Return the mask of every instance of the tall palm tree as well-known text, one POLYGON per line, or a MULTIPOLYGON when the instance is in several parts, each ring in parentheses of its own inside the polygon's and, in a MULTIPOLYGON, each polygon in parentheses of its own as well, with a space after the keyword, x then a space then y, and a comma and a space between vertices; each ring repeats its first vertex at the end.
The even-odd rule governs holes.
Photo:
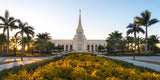
POLYGON ((135 43, 135 48, 134 55, 133 59, 135 60, 136 47, 136 33, 140 33, 139 32, 145 33, 143 29, 140 27, 139 26, 139 25, 134 24, 130 24, 126 27, 129 28, 127 32, 127 35, 134 33, 135 43))
POLYGON ((4 23, 0 23, 0 27, 1 26, 0 28, 4 28, 3 29, 3 35, 7 30, 7 55, 9 55, 9 29, 12 30, 17 28, 17 26, 15 24, 16 21, 19 21, 15 19, 14 18, 9 16, 9 13, 6 9, 5 14, 5 16, 4 17, 0 16, 0 20, 4 23))
POLYGON ((23 62, 23 57, 22 59, 24 45, 23 42, 24 42, 23 38, 24 40, 24 34, 26 34, 28 38, 29 35, 34 36, 34 30, 33 32, 34 28, 30 26, 26 23, 24 23, 19 20, 19 24, 18 29, 20 29, 20 31, 18 31, 15 35, 16 37, 19 33, 21 35, 22 41, 21 39, 22 45, 21 55, 21 59, 23 62))
POLYGON ((139 25, 145 26, 146 30, 145 33, 147 34, 145 36, 146 40, 146 44, 145 48, 146 46, 145 51, 147 55, 147 52, 148 48, 147 50, 148 44, 148 29, 147 28, 152 25, 160 21, 158 21, 158 20, 154 18, 152 20, 151 17, 151 12, 150 12, 147 10, 145 10, 145 11, 141 13, 141 17, 137 16, 139 17, 135 17, 135 23, 139 25))

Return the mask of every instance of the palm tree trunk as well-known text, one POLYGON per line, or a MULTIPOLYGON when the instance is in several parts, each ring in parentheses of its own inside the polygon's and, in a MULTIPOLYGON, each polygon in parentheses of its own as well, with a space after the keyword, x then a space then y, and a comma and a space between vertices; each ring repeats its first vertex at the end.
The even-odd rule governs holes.
POLYGON ((133 60, 135 60, 135 56, 136 50, 136 32, 134 32, 135 42, 135 50, 133 56, 133 60))
POLYGON ((23 31, 22 33, 22 45, 21 56, 21 61, 23 61, 23 31))
POLYGON ((145 51, 146 55, 147 53, 148 48, 147 50, 148 47, 148 34, 147 27, 149 26, 146 26, 146 42, 145 51))
POLYGON ((129 42, 128 45, 127 51, 129 52, 129 42))
POLYGON ((9 26, 7 24, 8 29, 7 27, 7 55, 9 55, 9 26))
POLYGON ((16 55, 16 50, 17 52, 15 45, 14 46, 14 55, 16 55))
POLYGON ((3 43, 2 41, 1 48, 1 55, 3 52, 3 43))
POLYGON ((3 46, 3 55, 5 51, 5 43, 3 46))
POLYGON ((133 53, 133 43, 131 43, 131 50, 133 53))
POLYGON ((149 53, 151 53, 151 45, 149 45, 149 53))
POLYGON ((41 55, 42 55, 42 51, 41 53, 42 49, 40 46, 39 53, 41 55))
POLYGON ((138 42, 138 54, 140 54, 140 45, 139 47, 140 44, 138 42))
POLYGON ((34 51, 33 48, 32 46, 32 48, 32 52, 31 50, 32 56, 34 51))

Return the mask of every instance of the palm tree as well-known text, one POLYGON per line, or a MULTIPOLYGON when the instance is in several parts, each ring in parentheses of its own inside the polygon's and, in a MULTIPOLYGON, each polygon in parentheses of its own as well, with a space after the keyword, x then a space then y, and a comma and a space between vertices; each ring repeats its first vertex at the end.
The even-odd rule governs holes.
POLYGON ((148 39, 149 48, 149 52, 150 52, 152 48, 152 54, 154 52, 154 48, 157 46, 155 45, 159 43, 159 37, 156 35, 151 35, 148 39))
POLYGON ((136 38, 137 43, 138 47, 138 54, 139 54, 141 50, 140 49, 140 45, 143 43, 144 39, 143 38, 138 36, 138 38, 136 38))
POLYGON ((37 40, 34 42, 34 45, 38 45, 39 47, 39 52, 42 56, 42 51, 44 47, 44 45, 47 41, 51 39, 50 34, 48 33, 40 33, 35 36, 39 37, 35 39, 37 40))
POLYGON ((20 29, 20 31, 18 31, 15 35, 16 37, 19 33, 21 35, 22 41, 21 39, 22 45, 21 58, 22 62, 23 60, 22 56, 23 54, 24 42, 23 44, 24 40, 23 41, 24 37, 24 34, 26 34, 28 38, 29 35, 34 36, 34 30, 33 32, 34 28, 30 26, 29 27, 27 23, 24 23, 19 20, 19 24, 18 29, 20 29))
POLYGON ((129 51, 130 43, 131 45, 131 51, 133 51, 133 47, 134 37, 128 36, 127 35, 126 39, 128 46, 127 51, 129 51))
POLYGON ((127 32, 127 35, 134 33, 135 43, 135 48, 134 55, 133 59, 135 60, 136 47, 136 33, 142 32, 143 34, 144 32, 144 30, 140 27, 139 26, 139 25, 134 24, 130 24, 126 27, 129 28, 127 32))
POLYGON ((147 10, 145 10, 145 11, 141 13, 141 17, 135 17, 135 21, 136 19, 135 24, 145 26, 146 29, 145 34, 146 32, 145 39, 146 37, 146 42, 145 51, 147 55, 147 52, 148 48, 147 50, 148 44, 148 29, 147 28, 152 25, 160 21, 158 21, 158 20, 154 18, 152 20, 151 17, 151 12, 150 12, 147 10))
POLYGON ((0 34, 0 39, 1 51, 0 53, 3 53, 4 52, 3 45, 5 44, 6 40, 6 35, 2 34, 0 34))
POLYGON ((55 49, 54 43, 53 43, 49 41, 44 44, 46 45, 44 45, 46 50, 51 53, 53 49, 55 49))
POLYGON ((23 42, 22 40, 18 43, 21 45, 23 45, 23 49, 24 53, 27 45, 28 46, 29 39, 27 39, 29 38, 25 36, 24 38, 23 36, 23 42))
POLYGON ((5 17, 0 16, 0 20, 4 23, 0 23, 0 27, 1 26, 0 28, 4 28, 3 29, 3 35, 7 30, 7 55, 9 55, 9 28, 12 32, 12 30, 17 28, 17 25, 16 27, 15 22, 19 21, 15 19, 14 18, 9 16, 9 13, 6 9, 5 13, 5 17))
POLYGON ((107 51, 115 52, 114 53, 115 55, 119 47, 120 44, 121 46, 120 42, 122 39, 122 33, 117 32, 119 31, 115 31, 110 34, 109 35, 109 36, 106 41, 107 41, 108 45, 107 46, 107 51))
POLYGON ((33 45, 33 40, 31 36, 28 36, 27 39, 27 43, 28 51, 31 51, 31 45, 33 45))

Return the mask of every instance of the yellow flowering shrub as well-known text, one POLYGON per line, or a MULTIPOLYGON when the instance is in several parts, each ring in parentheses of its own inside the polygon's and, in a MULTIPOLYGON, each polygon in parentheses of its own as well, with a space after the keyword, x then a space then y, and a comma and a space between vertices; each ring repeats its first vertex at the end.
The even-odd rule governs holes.
POLYGON ((147 72, 140 72, 139 70, 135 69, 133 69, 125 68, 109 60, 96 56, 92 55, 94 54, 84 53, 71 53, 73 54, 68 54, 68 57, 65 58, 54 62, 50 62, 50 63, 44 66, 40 67, 34 71, 28 73, 24 70, 19 72, 19 74, 11 74, 7 77, 3 78, 5 80, 160 80, 160 74, 152 73, 145 71, 147 72))

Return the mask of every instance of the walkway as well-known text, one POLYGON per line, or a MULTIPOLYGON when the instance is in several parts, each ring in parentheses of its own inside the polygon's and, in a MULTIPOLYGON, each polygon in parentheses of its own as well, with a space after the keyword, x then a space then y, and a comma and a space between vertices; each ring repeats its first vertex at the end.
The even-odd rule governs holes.
POLYGON ((19 57, 0 57, 0 62, 13 61, 17 61, 19 62, 13 62, 0 65, 0 71, 6 68, 8 69, 9 68, 13 68, 11 67, 18 66, 28 64, 35 62, 40 61, 44 59, 53 58, 53 57, 62 56, 60 55, 54 55, 56 56, 42 57, 23 57, 23 60, 25 61, 20 61, 22 59, 19 57))
POLYGON ((134 65, 147 67, 153 69, 157 71, 160 71, 160 65, 153 64, 144 62, 136 61, 137 60, 144 60, 149 61, 160 62, 160 56, 139 56, 137 57, 136 55, 136 60, 133 60, 133 57, 125 56, 126 57, 122 56, 124 57, 118 56, 114 57, 116 56, 110 56, 98 55, 102 57, 107 57, 121 60, 131 63, 135 64, 134 65))

